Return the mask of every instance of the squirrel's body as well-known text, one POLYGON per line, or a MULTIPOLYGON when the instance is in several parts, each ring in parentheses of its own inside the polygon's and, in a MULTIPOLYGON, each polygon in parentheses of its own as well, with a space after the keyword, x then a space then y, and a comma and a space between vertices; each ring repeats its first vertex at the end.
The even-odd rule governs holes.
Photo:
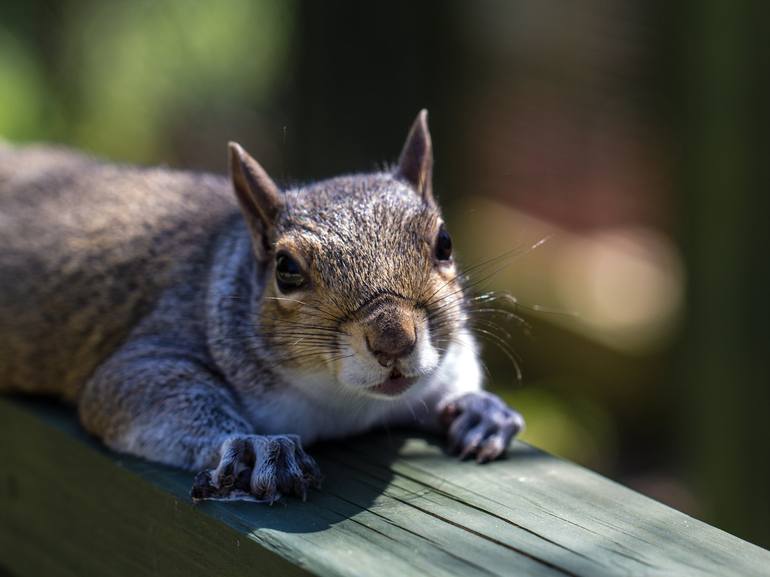
POLYGON ((236 145, 231 146, 232 181, 205 174, 114 166, 51 147, 0 150, 0 390, 55 394, 77 404, 83 426, 115 449, 189 469, 210 469, 196 479, 196 497, 226 497, 240 492, 272 501, 281 493, 302 494, 319 479, 317 467, 299 443, 344 436, 384 424, 410 424, 437 429, 442 416, 456 448, 483 461, 498 456, 521 425, 521 418, 490 395, 479 392, 481 378, 475 343, 465 328, 462 293, 435 202, 428 186, 432 160, 425 118, 420 115, 396 172, 342 177, 281 193, 257 163, 236 145))
POLYGON ((138 321, 152 309, 163 290, 173 285, 197 284, 197 291, 205 290, 203 274, 216 238, 230 221, 238 222, 238 209, 228 181, 223 177, 157 169, 146 169, 109 165, 63 149, 44 147, 14 148, 4 147, 0 149, 0 351, 0 388, 59 394, 74 400, 89 375, 125 338, 138 321))

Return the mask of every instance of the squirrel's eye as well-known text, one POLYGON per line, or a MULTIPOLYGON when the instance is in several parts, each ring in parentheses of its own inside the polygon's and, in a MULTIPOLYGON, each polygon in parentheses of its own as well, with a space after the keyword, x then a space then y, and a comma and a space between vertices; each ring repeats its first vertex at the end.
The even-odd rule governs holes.
POLYGON ((438 260, 443 261, 447 261, 451 259, 452 251, 452 241, 450 235, 442 225, 437 235, 435 245, 435 255, 438 260))
POLYGON ((300 288, 305 282, 305 278, 298 263, 291 256, 282 252, 276 255, 276 279, 278 287, 282 292, 288 292, 300 288))

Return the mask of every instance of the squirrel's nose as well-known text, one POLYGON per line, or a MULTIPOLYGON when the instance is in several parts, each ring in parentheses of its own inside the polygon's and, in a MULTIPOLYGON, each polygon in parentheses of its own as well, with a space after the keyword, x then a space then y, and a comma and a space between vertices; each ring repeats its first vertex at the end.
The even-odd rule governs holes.
POLYGON ((386 367, 391 365, 398 359, 409 355, 414 349, 416 342, 416 331, 414 321, 409 314, 401 313, 401 314, 390 311, 376 316, 366 327, 365 338, 368 349, 382 366, 386 367))

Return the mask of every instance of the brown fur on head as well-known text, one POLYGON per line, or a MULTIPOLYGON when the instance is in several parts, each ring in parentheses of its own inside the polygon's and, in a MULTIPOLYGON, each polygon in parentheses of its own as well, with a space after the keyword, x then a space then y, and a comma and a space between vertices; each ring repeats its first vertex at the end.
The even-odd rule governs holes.
POLYGON ((444 350, 454 341, 464 324, 463 297, 451 251, 451 243, 432 192, 432 148, 425 111, 419 113, 394 172, 339 177, 282 193, 259 165, 239 145, 231 144, 231 170, 235 189, 251 232, 257 256, 267 266, 258 328, 276 363, 299 374, 330 382, 347 390, 377 397, 395 397, 437 369, 444 350))

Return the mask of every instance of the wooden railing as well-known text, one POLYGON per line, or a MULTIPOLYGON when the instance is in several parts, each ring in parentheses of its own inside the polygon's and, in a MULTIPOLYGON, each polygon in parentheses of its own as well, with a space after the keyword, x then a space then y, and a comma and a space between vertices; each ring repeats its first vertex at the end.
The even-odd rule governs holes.
POLYGON ((444 575, 550 575, 555 576, 676 575, 687 576, 770 575, 770 553, 575 465, 518 442, 506 460, 483 466, 459 462, 444 455, 437 441, 400 432, 374 434, 312 449, 326 476, 323 489, 310 495, 306 503, 289 498, 270 506, 247 503, 192 503, 188 495, 193 475, 108 451, 84 434, 69 409, 37 401, 0 398, 0 576, 107 576, 172 575, 217 577, 229 575, 287 575, 300 574, 365 576, 444 575))

